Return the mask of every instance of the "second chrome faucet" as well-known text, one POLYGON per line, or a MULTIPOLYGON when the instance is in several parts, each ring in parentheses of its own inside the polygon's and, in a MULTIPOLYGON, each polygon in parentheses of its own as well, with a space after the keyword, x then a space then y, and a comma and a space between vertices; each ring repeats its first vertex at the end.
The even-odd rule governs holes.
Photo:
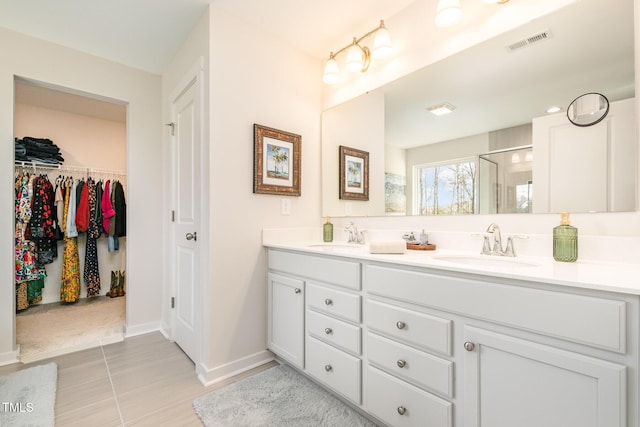
MULTIPOLYGON (((482 249, 481 254, 487 255, 504 256, 515 257, 516 255, 513 242, 514 236, 509 237, 508 236, 506 248, 503 249, 501 232, 499 226, 495 223, 491 223, 485 232, 489 234, 484 236, 483 248, 482 249), (493 245, 490 243, 490 234, 493 238, 493 245)), ((527 238, 524 236, 515 236, 519 238, 527 238)))

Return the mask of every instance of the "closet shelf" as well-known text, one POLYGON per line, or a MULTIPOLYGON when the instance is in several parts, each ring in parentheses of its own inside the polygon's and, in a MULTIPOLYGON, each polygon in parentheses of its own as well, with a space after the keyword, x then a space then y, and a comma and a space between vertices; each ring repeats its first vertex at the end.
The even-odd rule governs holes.
POLYGON ((126 177, 126 171, 107 169, 65 165, 59 164, 54 164, 32 161, 14 161, 14 167, 21 167, 26 169, 31 168, 34 170, 41 169, 54 170, 58 170, 61 172, 80 172, 88 174, 86 175, 97 174, 122 176, 126 177))

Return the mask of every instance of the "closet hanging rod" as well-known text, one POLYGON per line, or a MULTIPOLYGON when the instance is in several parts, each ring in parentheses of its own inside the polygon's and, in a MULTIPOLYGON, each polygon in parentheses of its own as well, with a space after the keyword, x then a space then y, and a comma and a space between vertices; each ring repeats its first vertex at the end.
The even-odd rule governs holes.
POLYGON ((56 164, 50 164, 41 162, 29 161, 15 161, 13 165, 25 168, 58 170, 61 172, 83 172, 88 175, 93 174, 125 176, 127 175, 125 171, 119 170, 96 168, 89 168, 85 167, 56 164))

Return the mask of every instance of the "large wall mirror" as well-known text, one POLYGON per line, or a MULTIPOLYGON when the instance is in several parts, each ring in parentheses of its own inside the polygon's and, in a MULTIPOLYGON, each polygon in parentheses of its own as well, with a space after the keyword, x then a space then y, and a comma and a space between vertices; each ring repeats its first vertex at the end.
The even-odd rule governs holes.
POLYGON ((632 211, 636 209, 636 167, 637 151, 635 113, 633 0, 581 0, 509 32, 474 46, 324 112, 322 127, 323 215, 344 216, 527 213, 568 211, 577 212, 632 211), (368 151, 370 164, 370 196, 368 201, 344 201, 338 197, 338 149, 340 145, 368 151), (612 106, 605 118, 594 126, 584 127, 573 126, 566 116, 569 104, 580 95, 592 92, 604 94, 612 106), (428 108, 448 103, 453 112, 439 116, 431 113, 428 108), (557 113, 546 113, 551 106, 561 107, 557 113))

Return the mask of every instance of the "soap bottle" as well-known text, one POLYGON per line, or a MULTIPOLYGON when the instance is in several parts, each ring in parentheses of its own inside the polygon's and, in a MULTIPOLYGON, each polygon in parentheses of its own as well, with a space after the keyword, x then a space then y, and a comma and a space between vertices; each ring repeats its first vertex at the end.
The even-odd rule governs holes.
POLYGON ((567 262, 573 262, 577 260, 578 252, 578 229, 570 225, 568 212, 561 212, 561 224, 553 228, 553 256, 556 261, 567 262))
POLYGON ((330 217, 326 217, 326 222, 323 226, 323 241, 326 242, 332 242, 333 240, 333 225, 330 221, 330 217))

